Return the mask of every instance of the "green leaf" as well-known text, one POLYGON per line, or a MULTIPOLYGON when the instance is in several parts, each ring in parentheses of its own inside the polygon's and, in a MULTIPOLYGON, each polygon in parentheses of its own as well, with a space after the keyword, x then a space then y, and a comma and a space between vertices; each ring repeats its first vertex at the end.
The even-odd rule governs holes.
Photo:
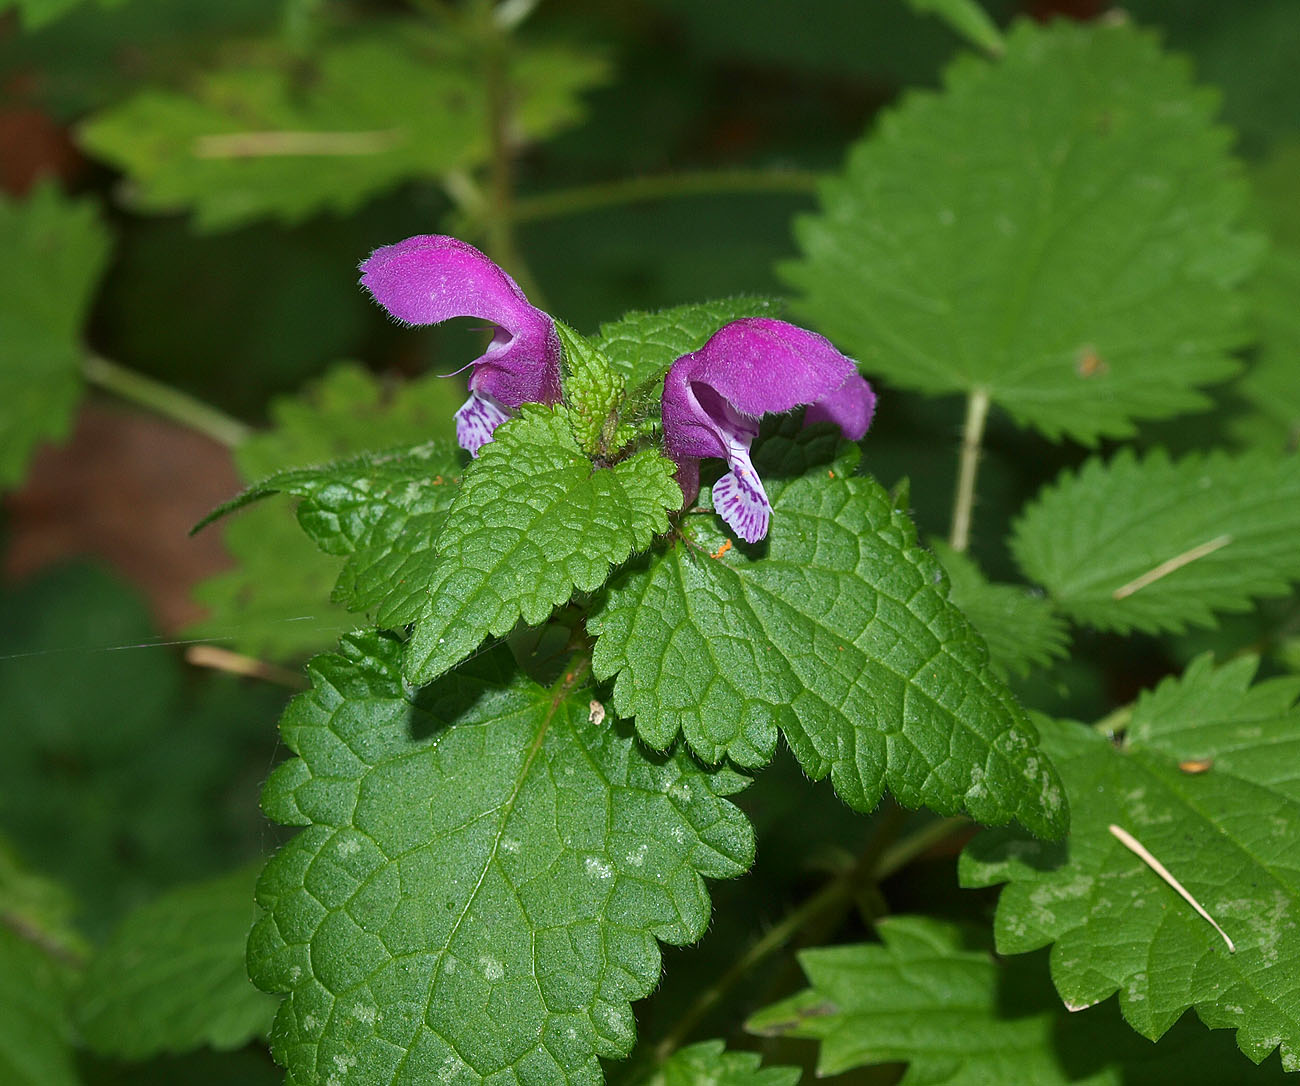
POLYGON ((238 565, 207 578, 194 588, 193 597, 207 609, 208 617, 186 629, 186 636, 216 640, 238 652, 273 661, 298 662, 332 642, 356 624, 345 608, 330 602, 331 591, 341 574, 339 561, 323 554, 303 533, 289 509, 266 505, 246 510, 223 528, 223 543, 238 565))
POLYGON ((26 869, 8 843, 0 837, 0 1082, 14 1086, 75 1086, 78 1082, 72 1045, 74 1032, 67 1007, 68 993, 74 982, 76 968, 86 951, 86 942, 72 925, 73 897, 64 887, 26 869))
POLYGON ((1079 724, 1043 722, 1044 744, 1055 758, 1074 806, 1073 825, 1067 842, 1049 847, 1004 830, 979 835, 962 857, 959 874, 968 887, 1008 882, 997 907, 996 932, 999 953, 1019 953, 1052 943, 1052 978, 1068 1008, 1090 1007, 1118 991, 1121 1012, 1138 1033, 1155 1040, 1191 1005, 1210 1028, 1236 1028, 1238 1047, 1257 1063, 1279 1046, 1284 1069, 1300 1071, 1300 991, 1292 981, 1300 967, 1300 773, 1300 713, 1295 706, 1300 679, 1290 678, 1249 685, 1258 661, 1243 657, 1215 671, 1207 655, 1139 700, 1122 746, 1079 724), (1114 824, 1131 834, 1177 879, 1234 941, 1235 954, 1208 921, 1108 830, 1114 824))
POLYGON ((655 1073, 643 1082, 640 1086, 795 1086, 801 1076, 798 1068, 782 1067, 760 1068, 761 1058, 755 1053, 726 1051, 722 1040, 701 1042, 678 1050, 658 1067, 655 1073))
POLYGON ((1128 449, 1107 463, 1095 458, 1043 490, 1015 524, 1011 547, 1025 575, 1044 586, 1060 611, 1081 623, 1108 630, 1184 630, 1188 624, 1211 625, 1215 611, 1247 611, 1253 599, 1286 594, 1290 582, 1300 579, 1300 550, 1294 543, 1300 531, 1300 459, 1265 453, 1192 455, 1174 462, 1160 449, 1140 460, 1128 449))
POLYGON ((811 1038, 820 1041, 818 1073, 823 1076, 881 1063, 905 1062, 911 1065, 900 1086, 1003 1086, 1007 1084, 1115 1086, 1138 1082, 1146 1086, 1220 1086, 1224 1083, 1282 1083, 1291 1080, 1276 1067, 1250 1069, 1222 1039, 1186 1020, 1157 1047, 1135 1038, 1109 1006, 1069 1015, 1053 994, 1040 958, 998 961, 972 932, 926 916, 894 916, 877 922, 884 943, 805 950, 798 957, 812 987, 753 1016, 747 1028, 765 1035, 811 1038))
MULTIPOLYGON (((728 757, 742 765, 761 765, 771 757, 779 727, 806 772, 815 780, 830 775, 838 795, 857 810, 871 810, 888 786, 901 803, 998 823, 1014 817, 1037 833, 1059 837, 1068 821, 1059 783, 1018 703, 989 669, 985 645, 949 598, 947 581, 933 556, 917 544, 914 526, 873 479, 848 476, 857 454, 849 449, 833 467, 784 482, 760 468, 774 507, 767 544, 745 554, 717 531, 712 514, 682 519, 682 540, 616 579, 587 625, 598 639, 592 665, 599 678, 615 677, 614 704, 621 716, 634 716, 638 732, 652 747, 667 748, 680 733, 705 762, 728 757)), ((760 453, 776 459, 768 441, 760 453)))
POLYGON ((375 633, 345 637, 341 654, 317 658, 309 667, 315 689, 293 700, 280 726, 284 741, 299 757, 276 768, 264 795, 264 808, 279 822, 308 827, 270 861, 257 889, 264 914, 250 937, 249 964, 257 984, 287 994, 273 1030, 273 1051, 295 1082, 323 1081, 329 1075, 386 1083, 521 1081, 600 1084, 598 1057, 624 1057, 635 1040, 630 1002, 650 993, 661 973, 658 941, 683 944, 701 936, 710 912, 703 877, 734 877, 752 861, 753 835, 744 816, 722 797, 743 787, 744 778, 730 771, 705 772, 689 756, 647 757, 627 727, 596 711, 589 691, 563 686, 548 691, 515 674, 505 650, 484 655, 440 682, 415 693, 400 675, 401 644, 375 633))
POLYGON ((257 870, 249 867, 203 883, 181 887, 128 914, 88 966, 77 1000, 77 1016, 85 1043, 98 1054, 137 1060, 163 1053, 179 1053, 206 1046, 221 1049, 237 1048, 269 1032, 277 1001, 252 987, 245 965, 245 944, 255 913, 253 896, 257 870))
POLYGON ((781 306, 775 299, 760 297, 733 297, 705 303, 688 304, 657 311, 632 311, 615 321, 601 326, 594 344, 627 379, 628 387, 634 392, 649 387, 661 390, 663 378, 671 364, 681 355, 697 350, 723 325, 738 318, 756 316, 779 316, 781 306))
POLYGON ((5 924, 0 924, 0 1080, 8 1086, 75 1086, 79 1083, 72 1046, 73 1033, 66 1006, 69 983, 66 970, 35 945, 5 924))
POLYGON ((1000 56, 1005 48, 1005 42, 996 24, 977 0, 907 0, 911 7, 919 13, 936 15, 955 32, 994 56, 1000 56))
MULTIPOLYGON (((446 442, 428 442, 430 434, 448 433, 462 393, 436 375, 389 387, 355 364, 339 364, 299 396, 276 400, 270 409, 275 428, 241 443, 235 454, 242 476, 255 485, 208 519, 279 490, 302 496, 296 525, 289 510, 267 507, 248 510, 224 528, 224 543, 240 564, 235 570, 207 579, 194 594, 211 609, 211 617, 191 630, 192 635, 232 637, 240 651, 276 659, 296 659, 331 642, 353 624, 343 607, 326 602, 332 596, 356 611, 378 606, 383 619, 405 599, 400 566, 431 552, 432 538, 460 471, 458 453, 446 442), (403 460, 398 453, 367 454, 363 451, 424 442, 403 460), (302 534, 304 528, 326 555, 349 555, 343 566, 321 555, 302 534)), ((414 612, 391 621, 394 626, 413 620, 414 612)), ((412 581, 422 589, 427 575, 412 581)))
MULTIPOLYGON (((3 0, 0 4, 0 15, 9 10, 18 10, 26 29, 34 30, 56 20, 67 12, 80 4, 83 0, 3 0)), ((100 5, 106 7, 119 7, 125 0, 96 0, 100 5)))
POLYGON ((799 219, 796 232, 805 257, 782 272, 804 294, 794 307, 861 362, 864 371, 901 387, 937 394, 985 390, 1023 425, 1089 443, 1134 432, 1134 419, 1163 418, 1210 405, 1199 387, 1229 377, 1238 367, 1228 352, 1247 341, 1244 306, 1237 287, 1254 265, 1262 247, 1239 226, 1247 196, 1240 169, 1228 154, 1232 134, 1211 124, 1217 96, 1191 84, 1187 63, 1161 53, 1153 36, 1125 25, 1058 21, 1045 27, 1023 21, 1012 28, 1000 64, 966 55, 949 68, 942 93, 913 93, 852 150, 844 174, 825 183, 820 215, 799 219))
POLYGON ((1300 145, 1290 143, 1253 171, 1260 210, 1271 228, 1273 244, 1251 286, 1258 334, 1258 347, 1248 369, 1234 387, 1259 414, 1234 429, 1234 434, 1252 443, 1278 451, 1300 447, 1300 316, 1294 303, 1300 292, 1300 215, 1296 213, 1294 194, 1300 175, 1300 145))
POLYGON ((81 338, 81 326, 109 251, 109 237, 92 202, 65 199, 51 183, 37 187, 22 204, 0 197, 0 249, 6 256, 0 267, 0 345, 0 489, 22 481, 34 447, 41 441, 66 438, 82 386, 81 367, 85 351, 81 338))
POLYGON ((681 507, 682 494, 674 479, 674 465, 653 450, 644 450, 608 468, 595 469, 577 445, 565 410, 524 404, 517 418, 501 425, 467 473, 436 541, 437 565, 433 568, 424 610, 418 619, 408 648, 407 674, 415 682, 426 682, 455 665, 489 636, 505 636, 520 619, 530 625, 540 624, 577 589, 589 593, 604 584, 613 569, 668 529, 667 510, 681 507))
POLYGON ((1067 656, 1070 639, 1066 625, 1043 597, 1022 586, 989 582, 969 554, 956 552, 944 542, 934 541, 931 545, 949 577, 952 601, 967 617, 986 642, 992 665, 1004 679, 1010 674, 1024 676, 1036 668, 1048 668, 1053 661, 1067 656))
MULTIPOLYGON (((142 211, 165 212, 193 209, 199 229, 225 229, 269 215, 292 223, 324 211, 345 212, 409 179, 432 178, 477 164, 487 158, 487 105, 481 71, 481 50, 450 26, 428 31, 396 21, 318 50, 306 74, 300 56, 268 42, 234 65, 206 73, 185 94, 151 89, 90 119, 81 129, 81 143, 92 153, 125 170, 134 179, 133 201, 142 211)), ((541 138, 579 118, 577 94, 603 79, 604 63, 588 54, 560 45, 519 44, 513 49, 512 92, 520 104, 515 117, 524 138, 541 138)))
POLYGON ((574 330, 557 321, 556 326, 563 344, 565 365, 564 398, 575 439, 583 452, 589 456, 618 451, 616 442, 617 412, 626 391, 625 377, 613 368, 602 352, 574 330))

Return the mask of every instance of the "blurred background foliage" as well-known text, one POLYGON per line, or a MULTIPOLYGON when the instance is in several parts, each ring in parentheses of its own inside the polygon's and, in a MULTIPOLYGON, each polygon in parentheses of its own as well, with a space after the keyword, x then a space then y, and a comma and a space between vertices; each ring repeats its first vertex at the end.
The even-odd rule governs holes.
MULTIPOLYGON (((932 86, 962 43, 946 25, 896 0, 545 0, 0 0, 0 470, 4 583, 0 603, 0 834, 0 915, 32 941, 0 940, 0 1021, 15 969, 32 978, 31 945, 42 951, 38 989, 60 1000, 97 944, 135 910, 185 881, 216 877, 275 845, 253 799, 276 753, 274 722, 301 661, 351 624, 328 598, 338 562, 313 548, 284 504, 264 504, 191 541, 187 527, 241 485, 283 467, 447 435, 464 380, 442 378, 476 354, 482 331, 471 322, 414 331, 395 328, 357 289, 355 266, 373 248, 419 232, 452 232, 486 248, 548 309, 585 332, 632 309, 787 288, 774 269, 796 254, 791 218, 815 207, 815 183, 907 88, 932 86)), ((1291 0, 1131 0, 1125 10, 1192 59, 1199 80, 1216 85, 1257 192, 1254 216, 1275 241, 1251 287, 1258 343, 1245 377, 1214 390, 1214 409, 1143 428, 1138 441, 1184 451, 1208 444, 1294 448, 1300 428, 1297 178, 1300 174, 1300 7, 1291 0)), ((856 850, 862 824, 784 761, 743 797, 764 845, 752 876, 714 889, 721 923, 700 948, 669 954, 666 984, 641 1017, 650 1041, 751 937, 856 850), (822 845, 809 856, 802 829, 815 819, 822 845)), ((255 1041, 268 1019, 255 1001, 236 1025, 208 1036, 177 1027, 124 1054, 101 1021, 115 961, 139 961, 119 945, 82 996, 20 1082, 277 1082, 279 1075, 255 1041), (206 1043, 231 1052, 177 1054, 206 1043)), ((911 478, 911 504, 923 534, 946 532, 962 404, 891 389, 886 382, 866 461, 887 486, 911 478)), ((1036 705, 1087 717, 1103 713, 1200 651, 1203 634, 1124 640, 1080 631, 1071 655, 1018 680, 1036 705)), ((1010 578, 1005 529, 1026 498, 1085 449, 1046 444, 993 414, 972 553, 992 577, 1010 578)), ((1291 605, 1273 604, 1229 623, 1233 644, 1265 643, 1279 665, 1300 666, 1291 605)), ((882 889, 898 906, 953 899, 950 855, 933 855, 882 889)), ((986 5, 995 19, 1108 16, 1091 0, 997 0, 986 5)), ((775 962, 768 996, 790 984, 790 962, 775 962)))

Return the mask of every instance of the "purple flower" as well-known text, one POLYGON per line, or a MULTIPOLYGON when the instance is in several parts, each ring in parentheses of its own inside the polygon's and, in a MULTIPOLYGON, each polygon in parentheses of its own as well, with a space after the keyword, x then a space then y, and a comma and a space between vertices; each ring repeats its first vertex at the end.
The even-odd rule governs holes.
POLYGON ((550 316, 530 304, 521 290, 509 275, 475 247, 451 237, 424 234, 376 250, 361 265, 361 283, 396 320, 413 325, 435 324, 457 316, 478 317, 497 325, 493 338, 483 355, 471 363, 470 398, 456 413, 458 443, 473 455, 492 438, 494 428, 509 417, 510 410, 526 402, 555 403, 560 400, 561 343, 550 316))
POLYGON ((826 338, 779 320, 767 318, 744 318, 725 325, 699 350, 676 359, 666 375, 662 411, 666 450, 678 466, 678 479, 688 504, 698 494, 700 457, 725 458, 731 470, 712 487, 714 508, 741 539, 753 543, 766 536, 772 508, 750 458, 750 447, 758 431, 760 417, 806 405, 805 424, 829 421, 838 425, 846 439, 856 441, 867 432, 874 410, 876 397, 852 360, 839 353, 826 338))

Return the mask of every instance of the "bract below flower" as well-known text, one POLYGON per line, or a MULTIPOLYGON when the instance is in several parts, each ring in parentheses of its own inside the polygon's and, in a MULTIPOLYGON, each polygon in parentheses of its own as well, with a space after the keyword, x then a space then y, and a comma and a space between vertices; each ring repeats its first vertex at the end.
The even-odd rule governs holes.
POLYGON ((477 248, 452 237, 423 234, 376 250, 361 265, 361 284, 396 320, 413 325, 435 324, 461 315, 489 320, 496 326, 492 341, 482 356, 470 363, 469 400, 455 413, 459 444, 474 456, 512 409, 526 402, 553 403, 560 401, 561 345, 551 317, 531 304, 511 277, 477 248))
POLYGON ((744 318, 725 325, 699 350, 676 359, 666 375, 662 406, 665 449, 678 465, 678 480, 689 503, 699 490, 699 459, 706 457, 723 457, 731 468, 711 489, 715 510, 740 538, 751 543, 763 538, 768 530, 772 508, 749 454, 762 415, 783 413, 806 404, 805 423, 829 421, 839 426, 846 439, 857 441, 866 433, 874 413, 875 395, 852 361, 821 336, 772 318, 744 318))

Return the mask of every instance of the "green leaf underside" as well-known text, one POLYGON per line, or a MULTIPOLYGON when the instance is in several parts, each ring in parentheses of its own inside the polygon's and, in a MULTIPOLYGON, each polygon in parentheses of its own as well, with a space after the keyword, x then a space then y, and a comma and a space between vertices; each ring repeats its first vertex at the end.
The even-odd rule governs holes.
POLYGON ((1246 611, 1255 598, 1283 595, 1300 574, 1300 459, 1267 453, 1192 455, 1174 463, 1159 449, 1141 461, 1127 449, 1107 463, 1094 458, 1042 491, 1015 526, 1011 547, 1025 575, 1043 585, 1061 611, 1078 622, 1106 630, 1181 631, 1189 625, 1212 625, 1215 611, 1246 611), (1137 580, 1173 560, 1191 560, 1134 590, 1137 580))
POLYGON ((801 1076, 798 1068, 782 1067, 760 1068, 760 1057, 755 1053, 726 1051, 723 1041, 704 1041, 675 1051, 641 1086, 795 1086, 801 1076))
MULTIPOLYGON (((433 177, 485 160, 487 109, 477 52, 446 29, 437 34, 395 24, 321 49, 314 58, 310 80, 304 83, 301 57, 270 43, 251 49, 257 61, 207 72, 184 94, 152 89, 98 114, 80 128, 81 142, 90 152, 125 170, 135 182, 134 201, 143 210, 161 212, 193 209, 200 229, 224 229, 270 215, 294 223, 322 211, 345 212, 408 179, 433 177), (423 109, 404 108, 418 100, 423 109)), ((588 52, 557 45, 522 45, 512 52, 511 83, 521 105, 514 115, 525 138, 541 138, 576 121, 580 115, 578 94, 603 79, 606 65, 588 52)))
POLYGON ((469 470, 439 534, 425 603, 408 646, 407 673, 413 682, 426 682, 458 663, 488 636, 504 636, 521 620, 531 625, 541 623, 576 590, 591 591, 605 583, 612 569, 668 529, 667 510, 680 507, 682 499, 671 462, 649 449, 607 468, 595 469, 577 444, 564 410, 525 404, 517 418, 501 425, 469 470))
POLYGON ((830 774, 838 795, 857 810, 873 809, 887 785, 901 803, 998 823, 1014 818, 1036 833, 1058 837, 1068 824, 1064 798, 1050 763, 1038 750, 1034 730, 1007 689, 989 672, 984 644, 947 595, 947 582, 932 555, 917 545, 914 526, 873 479, 847 476, 857 456, 848 453, 826 471, 767 486, 774 508, 764 556, 752 560, 733 547, 726 552, 711 515, 684 519, 685 539, 617 578, 587 625, 598 637, 592 665, 599 678, 615 677, 614 703, 621 716, 634 716, 638 732, 652 747, 667 748, 680 733, 705 762, 728 757, 741 765, 760 766, 771 757, 779 727, 805 770, 815 780, 830 774))
POLYGON ((935 918, 896 915, 877 922, 883 944, 805 950, 798 956, 812 987, 757 1014, 747 1026, 760 1034, 809 1038, 820 1041, 818 1074, 833 1075, 858 1067, 891 1062, 911 1064, 899 1086, 1004 1086, 1008 1084, 1114 1086, 1219 1086, 1292 1081, 1275 1065, 1251 1069, 1223 1039, 1187 1019, 1157 1048, 1131 1034, 1109 1006, 1071 1015, 1058 1002, 1038 959, 997 961, 973 933, 935 918))
POLYGON ((1095 731, 1070 723, 1044 722, 1044 744, 1053 754, 1075 806, 1071 837, 1051 848, 1004 829, 980 835, 963 854, 959 871, 964 885, 983 886, 1006 882, 996 913, 997 946, 1001 953, 1020 953, 1051 943, 1052 978, 1068 1007, 1089 1007, 1118 991, 1122 1015, 1141 1034, 1155 1040, 1191 1005, 1211 1028, 1234 1028, 1240 1049, 1258 1063, 1280 1046, 1283 1068, 1300 1071, 1300 839, 1300 715, 1294 706, 1300 678, 1276 679, 1250 687, 1257 660, 1244 657, 1216 671, 1203 656, 1179 679, 1168 680, 1138 701, 1124 746, 1118 748, 1095 731), (1128 831, 1166 867, 1233 939, 1235 955, 1209 923, 1107 830, 1112 823, 1128 831))
POLYGON ((65 199, 52 184, 40 185, 24 203, 0 198, 0 250, 6 255, 0 270, 0 294, 5 300, 0 310, 0 488, 22 481, 33 449, 41 441, 66 437, 82 387, 81 366, 85 351, 81 343, 81 328, 91 296, 109 252, 109 239, 92 202, 65 199))
POLYGON ((1190 83, 1186 62, 1161 54, 1153 36, 1128 26, 1061 22, 1044 27, 1024 21, 1012 28, 1000 63, 964 56, 948 70, 943 93, 913 93, 851 152, 845 173, 824 183, 821 214, 799 219, 796 232, 805 257, 782 268, 786 279, 804 293, 794 307, 859 360, 865 371, 905 388, 936 394, 984 389, 1019 421, 1053 438, 1065 435, 1085 442, 1132 433, 1135 418, 1162 418, 1209 405, 1199 387, 1229 377, 1238 367, 1228 352, 1245 342, 1244 306, 1235 288, 1257 260, 1261 245, 1238 226, 1247 195, 1239 169, 1227 153, 1232 134, 1211 124, 1217 96, 1190 83))
POLYGON ((635 397, 639 389, 656 388, 656 399, 666 371, 679 356, 699 349, 723 325, 739 318, 756 316, 779 317, 782 305, 772 298, 739 296, 704 303, 688 304, 657 311, 632 311, 615 321, 602 325, 593 343, 626 378, 627 385, 635 397))
POLYGON ((753 835, 747 820, 724 797, 746 782, 732 771, 705 772, 688 756, 648 757, 625 726, 592 711, 589 691, 541 688, 516 674, 505 650, 486 655, 414 696, 399 672, 401 645, 383 634, 346 636, 341 655, 319 656, 309 667, 314 689, 292 701, 280 726, 285 742, 299 757, 279 766, 266 787, 263 806, 276 821, 307 827, 269 862, 257 889, 264 912, 249 938, 249 970, 260 987, 287 993, 273 1029, 273 1050, 295 1084, 341 1080, 394 1083, 601 1083, 598 1056, 622 1058, 635 1042, 631 1001, 647 995, 660 977, 659 941, 682 944, 701 936, 710 910, 703 877, 734 877, 753 860, 753 835))
POLYGON ((77 1016, 86 1045, 98 1054, 136 1060, 164 1053, 180 1053, 207 1046, 219 1049, 236 1048, 267 1034, 278 1002, 250 984, 245 963, 245 942, 255 914, 253 895, 257 871, 251 868, 174 890, 129 914, 90 963, 77 997, 77 1016))
POLYGON ((1050 666, 1053 660, 1065 657, 1068 653, 1069 637, 1065 622, 1056 614, 1047 600, 1022 586, 990 583, 968 554, 957 552, 942 542, 935 542, 931 545, 949 577, 952 601, 963 611, 987 644, 992 664, 1004 677, 1008 674, 1025 675, 1035 668, 1050 666))

